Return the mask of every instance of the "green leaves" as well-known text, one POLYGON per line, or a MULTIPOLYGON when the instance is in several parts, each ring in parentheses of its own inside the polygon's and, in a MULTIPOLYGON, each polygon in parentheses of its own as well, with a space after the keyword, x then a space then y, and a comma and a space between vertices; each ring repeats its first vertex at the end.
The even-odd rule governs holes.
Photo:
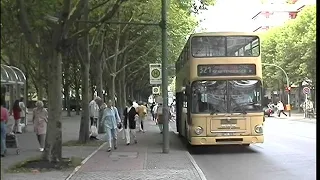
MULTIPOLYGON (((306 7, 299 13, 296 19, 288 21, 284 26, 274 28, 262 35, 262 62, 274 64, 281 66, 287 73, 291 82, 292 83, 296 84, 306 79, 309 79, 315 82, 316 58, 315 46, 316 34, 316 9, 315 5, 306 7)), ((283 80, 284 74, 278 69, 273 68, 275 67, 265 66, 263 73, 265 80, 272 88, 277 81, 278 80, 283 80)))

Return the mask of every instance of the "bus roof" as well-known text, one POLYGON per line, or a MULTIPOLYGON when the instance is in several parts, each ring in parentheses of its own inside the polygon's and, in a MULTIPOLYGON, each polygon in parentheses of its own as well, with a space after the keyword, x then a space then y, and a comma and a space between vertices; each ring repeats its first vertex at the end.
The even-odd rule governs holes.
POLYGON ((190 35, 191 37, 194 36, 233 36, 238 35, 242 36, 240 35, 249 36, 258 36, 258 33, 252 32, 204 32, 202 33, 195 33, 190 35))

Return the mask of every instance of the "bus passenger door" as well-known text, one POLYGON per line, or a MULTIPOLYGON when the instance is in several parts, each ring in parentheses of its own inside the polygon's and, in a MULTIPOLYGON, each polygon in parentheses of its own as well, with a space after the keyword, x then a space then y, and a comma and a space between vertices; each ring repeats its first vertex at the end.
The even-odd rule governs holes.
POLYGON ((184 133, 186 133, 186 137, 189 141, 190 133, 190 129, 189 131, 191 124, 192 126, 191 111, 191 102, 192 96, 191 91, 191 87, 192 86, 188 85, 186 87, 186 92, 184 98, 185 98, 186 110, 187 110, 186 115, 187 115, 186 120, 187 121, 185 125, 186 126, 185 128, 186 132, 184 133))
POLYGON ((176 127, 177 131, 179 134, 180 136, 181 134, 181 127, 180 127, 182 119, 181 120, 182 116, 181 116, 183 105, 183 95, 185 95, 181 92, 177 92, 176 95, 176 127))
POLYGON ((192 124, 191 115, 191 102, 192 100, 191 87, 189 84, 186 88, 186 93, 185 97, 187 105, 187 124, 190 125, 192 124))

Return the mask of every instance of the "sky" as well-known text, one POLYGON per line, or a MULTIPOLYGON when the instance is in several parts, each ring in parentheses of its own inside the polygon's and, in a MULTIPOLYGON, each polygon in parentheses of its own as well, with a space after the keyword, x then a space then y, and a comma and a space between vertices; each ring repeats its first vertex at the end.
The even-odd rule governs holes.
MULTIPOLYGON (((198 18, 203 20, 198 28, 199 29, 206 28, 206 31, 209 32, 216 31, 214 32, 225 31, 252 32, 256 27, 258 25, 253 23, 252 17, 258 13, 262 8, 262 1, 267 4, 272 3, 275 5, 277 4, 281 4, 286 2, 286 0, 216 0, 216 4, 201 13, 198 18)), ((305 5, 316 4, 316 0, 298 0, 296 4, 303 4, 305 5)))
POLYGON ((206 28, 206 31, 247 31, 252 32, 254 28, 253 23, 251 19, 255 14, 259 12, 261 1, 259 0, 217 0, 216 4, 212 7, 209 7, 208 10, 203 11, 201 15, 197 17, 201 19, 205 19, 200 24, 199 28, 206 28))

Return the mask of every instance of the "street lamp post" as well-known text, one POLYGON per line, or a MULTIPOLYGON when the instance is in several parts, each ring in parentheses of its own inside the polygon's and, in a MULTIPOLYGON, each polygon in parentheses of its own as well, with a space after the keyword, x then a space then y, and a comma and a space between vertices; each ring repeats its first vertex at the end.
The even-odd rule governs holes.
POLYGON ((277 67, 278 68, 285 74, 286 78, 287 85, 288 91, 287 99, 287 103, 289 106, 289 117, 291 117, 291 107, 290 103, 291 105, 290 100, 290 83, 289 78, 285 70, 279 66, 274 64, 262 63, 262 65, 271 66, 277 67))

